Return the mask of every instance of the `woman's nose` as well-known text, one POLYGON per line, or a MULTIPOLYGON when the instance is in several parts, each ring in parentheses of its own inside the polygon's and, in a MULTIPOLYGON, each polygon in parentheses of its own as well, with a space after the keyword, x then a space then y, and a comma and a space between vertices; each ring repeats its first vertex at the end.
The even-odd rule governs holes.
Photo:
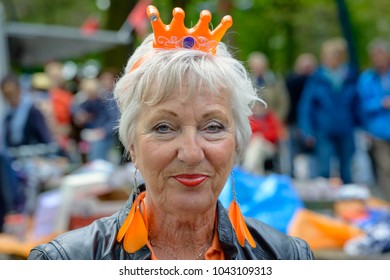
POLYGON ((193 166, 199 164, 204 158, 204 150, 203 150, 201 137, 197 129, 193 128, 184 129, 179 138, 179 143, 178 159, 184 162, 188 165, 193 166))

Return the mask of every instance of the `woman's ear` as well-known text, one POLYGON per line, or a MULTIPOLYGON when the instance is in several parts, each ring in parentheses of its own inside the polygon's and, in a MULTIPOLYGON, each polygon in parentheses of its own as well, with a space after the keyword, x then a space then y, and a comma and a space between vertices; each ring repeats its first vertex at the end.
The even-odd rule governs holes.
POLYGON ((130 147, 129 151, 132 163, 134 164, 135 168, 137 168, 137 165, 135 153, 135 148, 133 143, 130 147))

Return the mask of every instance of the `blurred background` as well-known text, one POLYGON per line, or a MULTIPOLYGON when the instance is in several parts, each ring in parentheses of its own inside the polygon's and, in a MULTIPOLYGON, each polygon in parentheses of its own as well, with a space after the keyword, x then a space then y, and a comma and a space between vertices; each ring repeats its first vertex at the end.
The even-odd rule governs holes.
MULTIPOLYGON (((245 214, 259 218, 283 232, 306 239, 320 259, 369 259, 390 258, 390 237, 389 198, 385 190, 390 188, 390 181, 382 181, 382 169, 378 170, 376 143, 361 122, 352 127, 350 147, 356 147, 350 154, 347 168, 351 170, 349 175, 343 174, 345 159, 329 154, 329 170, 325 175, 316 169, 319 161, 314 146, 304 139, 299 123, 311 118, 299 102, 307 81, 324 62, 324 43, 340 38, 345 54, 339 63, 352 65, 354 70, 353 87, 357 86, 357 80, 364 71, 375 66, 368 48, 372 41, 379 38, 387 43, 390 36, 390 7, 387 0, 219 0, 205 1, 158 0, 95 0, 77 1, 55 0, 0 0, 0 78, 7 77, 10 82, 16 77, 18 82, 15 88, 1 87, 0 108, 1 193, 0 202, 0 259, 25 259, 32 247, 51 238, 61 232, 83 226, 100 217, 112 214, 124 204, 134 185, 133 175, 134 169, 118 139, 115 129, 118 117, 118 109, 112 99, 112 91, 116 80, 123 70, 129 57, 138 45, 151 30, 145 11, 147 5, 152 4, 158 7, 164 24, 169 24, 173 7, 182 7, 186 12, 186 27, 195 26, 202 10, 207 9, 213 13, 212 26, 216 27, 224 15, 231 14, 235 23, 222 40, 229 45, 233 54, 249 69, 270 109, 254 108, 252 129, 257 138, 251 141, 247 158, 234 170, 238 198, 245 214), (19 113, 19 122, 24 119, 31 131, 30 140, 14 140, 18 135, 17 124, 15 135, 10 132, 11 104, 10 96, 25 96, 28 101, 17 104, 31 115, 19 113)), ((227 206, 232 196, 229 180, 221 196, 221 201, 227 206)), ((390 159, 389 139, 384 139, 383 156, 390 159)), ((390 53, 383 58, 386 67, 390 67, 390 53)), ((345 72, 340 72, 332 81, 341 80, 345 72)), ((344 128, 344 124, 337 122, 332 125, 344 128)))
MULTIPOLYGON (((167 0, 153 1, 137 1, 93 0, 80 2, 59 0, 47 1, 2 0, 6 21, 11 22, 64 26, 84 29, 84 33, 92 33, 97 30, 111 30, 118 31, 125 24, 126 19, 138 22, 128 29, 134 37, 131 44, 105 52, 97 52, 93 50, 76 61, 83 64, 89 59, 98 59, 102 66, 121 68, 128 55, 137 44, 139 38, 149 31, 149 24, 144 22, 143 9, 134 9, 137 5, 145 5, 152 2, 159 7, 162 18, 167 24, 170 20, 172 7, 181 6, 186 10, 186 21, 188 28, 197 22, 200 11, 208 8, 214 15, 213 22, 215 26, 224 14, 231 14, 235 20, 231 33, 233 47, 237 48, 237 56, 244 61, 251 51, 258 50, 265 52, 270 59, 273 69, 280 71, 290 70, 297 55, 308 51, 318 54, 321 43, 327 38, 341 35, 341 17, 349 15, 340 14, 339 2, 347 2, 347 8, 353 24, 351 32, 357 46, 358 56, 364 66, 368 64, 366 49, 368 43, 372 38, 388 35, 390 24, 387 15, 390 8, 385 0, 366 1, 362 0, 348 1, 306 1, 302 0, 282 1, 241 0, 209 1, 171 1, 167 0), (140 13, 140 15, 133 14, 128 18, 131 11, 140 13)), ((12 39, 10 43, 11 64, 17 67, 43 67, 39 64, 23 65, 18 58, 23 52, 23 47, 12 39)), ((63 55, 61 59, 75 59, 75 57, 63 55)))

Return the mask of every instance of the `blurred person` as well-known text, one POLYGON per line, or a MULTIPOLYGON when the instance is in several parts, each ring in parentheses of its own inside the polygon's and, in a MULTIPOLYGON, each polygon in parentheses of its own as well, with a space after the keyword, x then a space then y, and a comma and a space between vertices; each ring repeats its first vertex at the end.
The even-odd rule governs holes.
POLYGON ((257 102, 252 109, 252 114, 249 119, 252 132, 252 136, 248 147, 245 153, 242 166, 245 170, 261 175, 265 175, 267 170, 273 171, 276 164, 279 142, 282 137, 283 130, 283 126, 280 121, 272 110, 264 107, 264 104, 257 102))
POLYGON ((51 105, 46 108, 51 111, 50 112, 51 117, 53 124, 54 135, 57 142, 63 150, 69 150, 70 141, 70 135, 72 127, 71 121, 72 119, 71 112, 73 100, 73 93, 66 89, 65 84, 65 80, 63 76, 63 64, 57 61, 51 61, 44 66, 44 72, 50 80, 49 97, 51 105))
POLYGON ((56 156, 60 156, 63 160, 69 160, 70 157, 69 152, 69 146, 65 146, 63 142, 59 141, 57 136, 58 132, 58 124, 54 116, 53 110, 55 109, 53 106, 51 96, 49 92, 51 85, 51 81, 49 77, 46 73, 40 72, 32 74, 31 79, 30 88, 29 90, 31 98, 34 104, 44 116, 45 120, 53 139, 53 144, 56 143, 56 152, 54 153, 56 156))
POLYGON ((1 90, 5 99, 9 106, 4 118, 4 143, 6 147, 17 147, 23 145, 28 145, 44 143, 45 144, 51 143, 53 140, 52 136, 48 128, 43 115, 34 105, 30 95, 22 92, 19 81, 19 79, 16 75, 10 74, 3 78, 0 84, 1 90))
MULTIPOLYGON (((100 93, 103 99, 107 100, 107 105, 108 111, 112 117, 114 123, 114 127, 116 128, 118 124, 120 114, 118 106, 116 101, 113 95, 114 87, 116 79, 116 71, 113 69, 106 69, 100 73, 98 78, 100 83, 100 93)), ((119 164, 124 164, 129 160, 126 156, 125 149, 119 138, 118 130, 114 129, 113 134, 114 145, 116 146, 120 157, 119 164)))
POLYGON ((269 65, 269 61, 266 55, 260 52, 255 51, 251 53, 248 58, 248 66, 251 73, 252 74, 256 84, 259 88, 260 95, 262 99, 266 102, 267 106, 275 112, 280 121, 284 123, 286 119, 289 106, 290 106, 288 97, 285 85, 282 79, 277 77, 275 73, 270 69, 269 65))
POLYGON ((56 129, 56 122, 53 116, 53 110, 51 100, 50 101, 49 89, 51 85, 51 82, 47 74, 40 72, 33 74, 31 78, 31 97, 33 101, 35 106, 41 111, 45 118, 47 124, 52 134, 55 135, 56 129))
POLYGON ((313 54, 309 53, 302 53, 296 58, 294 66, 293 72, 289 74, 286 78, 286 84, 287 92, 289 95, 290 105, 287 117, 287 123, 295 126, 297 123, 297 116, 298 104, 301 98, 302 93, 306 82, 309 77, 314 73, 317 67, 317 58, 313 54))
POLYGON ((103 98, 113 98, 113 93, 115 85, 116 79, 116 71, 109 69, 108 69, 101 72, 98 77, 100 84, 99 90, 103 98))
POLYGON ((13 212, 18 211, 19 197, 18 179, 16 173, 12 167, 12 163, 11 159, 4 150, 0 150, 0 231, 1 233, 4 225, 4 219, 7 214, 13 212))
POLYGON ((80 93, 76 94, 86 99, 73 107, 73 117, 75 125, 80 128, 80 138, 88 143, 87 161, 91 161, 99 159, 105 160, 109 160, 109 152, 113 145, 113 134, 116 118, 115 120, 116 115, 112 115, 112 109, 109 108, 109 103, 107 99, 103 99, 99 94, 99 83, 97 79, 92 78, 90 79, 83 79, 80 83, 80 93))
POLYGON ((8 153, 10 148, 19 148, 26 145, 45 144, 52 144, 53 138, 47 125, 44 116, 34 104, 29 93, 23 92, 20 86, 19 77, 13 74, 8 74, 0 81, 0 88, 8 106, 5 113, 4 124, 3 123, 4 130, 2 134, 4 146, 4 156, 2 160, 4 165, 4 177, 1 178, 2 184, 5 184, 9 191, 11 199, 11 210, 20 211, 24 210, 26 197, 25 190, 22 183, 23 179, 11 167, 10 161, 16 159, 17 155, 11 155, 12 158, 5 157, 8 153))
POLYGON ((366 70, 359 76, 358 89, 361 98, 362 118, 363 127, 371 138, 373 159, 377 177, 377 183, 381 190, 386 200, 390 201, 390 131, 389 127, 390 121, 390 47, 388 41, 377 39, 371 42, 368 49, 369 54, 371 59, 372 67, 366 70))
POLYGON ((28 259, 107 259, 146 260, 166 259, 177 260, 303 259, 313 259, 313 254, 306 242, 300 239, 287 236, 257 220, 243 217, 236 200, 232 202, 229 213, 222 205, 218 198, 236 162, 240 161, 251 134, 248 118, 251 113, 251 104, 258 99, 253 83, 242 64, 231 56, 225 44, 219 42, 232 23, 231 16, 225 16, 220 24, 212 33, 207 29, 212 13, 203 10, 198 26, 200 35, 183 26, 184 10, 176 7, 173 12, 174 18, 168 28, 160 19, 158 10, 153 6, 148 6, 147 13, 155 33, 147 36, 128 61, 125 71, 116 84, 115 93, 121 112, 119 127, 120 136, 136 167, 134 177, 140 171, 144 180, 143 184, 133 183, 136 187, 124 208, 110 217, 100 219, 87 226, 61 235, 51 242, 38 246, 31 251, 28 259), (171 44, 159 44, 160 36, 172 38, 171 44), (191 36, 181 35, 182 30, 189 32, 191 36))
POLYGON ((7 211, 7 206, 6 208, 7 202, 5 192, 5 186, 0 182, 1 183, 0 188, 0 233, 4 231, 3 230, 4 221, 7 211))
POLYGON ((34 101, 36 101, 38 106, 40 101, 44 101, 48 100, 49 96, 49 92, 48 92, 51 85, 51 82, 47 74, 46 74, 42 72, 37 72, 32 75, 31 80, 31 91, 34 101))
POLYGON ((99 85, 99 95, 102 99, 107 100, 108 104, 108 108, 115 119, 119 119, 119 109, 113 94, 116 79, 116 75, 114 71, 115 70, 106 70, 102 72, 101 72, 98 77, 99 85))
POLYGON ((352 160, 355 150, 355 139, 354 141, 355 130, 358 124, 358 110, 359 101, 356 87, 357 75, 358 75, 356 67, 348 63, 348 53, 346 43, 342 38, 334 38, 323 42, 321 49, 321 59, 319 67, 309 79, 305 85, 298 110, 298 117, 299 127, 302 131, 305 143, 309 148, 313 147, 317 161, 318 171, 318 176, 329 178, 335 176, 340 177, 344 184, 348 184, 352 182, 352 160), (334 160, 337 161, 335 166, 334 160), (334 168, 337 164, 338 168, 334 168), (333 173, 334 169, 336 174, 333 173))
POLYGON ((12 182, 10 181, 15 178, 14 174, 10 166, 10 162, 5 154, 0 152, 0 233, 3 231, 4 219, 7 213, 13 210, 13 199, 12 190, 15 190, 16 188, 11 186, 12 182))
POLYGON ((302 136, 297 126, 297 117, 299 104, 305 84, 310 76, 315 72, 318 63, 316 57, 310 53, 302 53, 296 58, 293 71, 286 76, 286 86, 290 101, 290 105, 286 121, 288 128, 288 149, 290 165, 289 172, 291 176, 295 177, 294 162, 298 155, 305 155, 305 159, 309 162, 310 169, 309 174, 314 177, 314 163, 311 156, 312 150, 306 147, 303 142, 302 136))
MULTIPOLYGON (((285 84, 283 78, 277 76, 270 68, 267 56, 261 52, 256 51, 251 53, 248 58, 248 67, 259 90, 260 97, 264 100, 268 108, 274 112, 283 125, 283 129, 286 129, 285 123, 290 104, 285 84)), ((277 159, 278 165, 274 167, 275 171, 283 173, 288 173, 288 151, 286 138, 279 140, 277 159)), ((282 134, 286 137, 286 132, 282 134)))

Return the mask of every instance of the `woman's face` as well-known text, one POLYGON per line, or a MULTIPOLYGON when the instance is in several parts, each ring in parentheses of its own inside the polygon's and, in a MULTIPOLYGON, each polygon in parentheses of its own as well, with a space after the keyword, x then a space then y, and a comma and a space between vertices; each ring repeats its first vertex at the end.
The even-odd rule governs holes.
POLYGON ((340 51, 330 48, 323 50, 321 57, 322 61, 322 62, 324 65, 331 69, 337 69, 343 62, 344 64, 344 59, 343 55, 340 51))
POLYGON ((9 104, 10 106, 14 108, 17 107, 20 101, 20 96, 21 94, 20 89, 18 85, 12 82, 7 82, 1 87, 0 91, 1 90, 5 99, 9 104))
POLYGON ((390 56, 388 52, 384 49, 382 48, 374 48, 376 49, 372 50, 370 54, 373 67, 377 69, 381 72, 383 72, 387 71, 388 68, 390 63, 390 56))
POLYGON ((189 95, 184 92, 187 88, 183 87, 183 93, 177 90, 166 100, 156 105, 142 105, 138 119, 134 144, 129 148, 134 164, 141 172, 147 188, 147 207, 151 206, 166 212, 177 214, 200 213, 212 209, 231 171, 236 158, 235 124, 229 101, 225 94, 218 96, 205 89, 199 94, 189 95))

